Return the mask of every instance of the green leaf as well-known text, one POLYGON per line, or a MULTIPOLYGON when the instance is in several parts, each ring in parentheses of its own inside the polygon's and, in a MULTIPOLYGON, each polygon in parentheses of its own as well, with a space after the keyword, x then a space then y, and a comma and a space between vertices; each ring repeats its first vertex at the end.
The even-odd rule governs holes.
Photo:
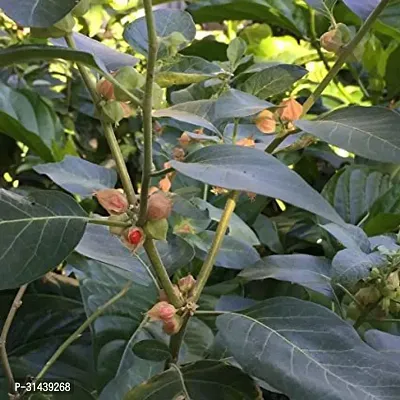
MULTIPOLYGON (((257 237, 250 227, 238 216, 234 212, 229 222, 229 231, 228 235, 245 242, 253 246, 259 245, 260 243, 257 237)), ((197 205, 201 210, 207 210, 211 219, 218 222, 220 221, 223 211, 222 209, 218 208, 207 202, 199 198, 193 199, 193 203, 197 205)))
MULTIPOLYGON (((76 48, 82 52, 89 53, 94 57, 100 68, 104 66, 109 71, 115 71, 125 66, 135 66, 140 60, 126 53, 123 53, 105 45, 102 43, 78 32, 73 32, 72 35, 75 42, 76 48)), ((51 39, 51 43, 65 48, 69 48, 64 38, 59 39, 51 39)), ((90 65, 91 61, 88 57, 85 61, 86 65, 90 65)))
POLYGON ((227 56, 229 61, 231 65, 232 70, 234 71, 240 63, 241 59, 243 58, 245 54, 247 49, 247 45, 245 41, 242 39, 238 37, 235 38, 235 39, 231 41, 228 47, 227 52, 227 56))
POLYGON ((319 215, 341 225, 343 221, 331 206, 323 199, 321 195, 312 188, 298 175, 272 156, 256 149, 227 145, 215 145, 193 152, 186 158, 186 162, 171 161, 171 166, 179 172, 190 177, 215 186, 236 190, 247 191, 279 199, 319 215))
POLYGON ((155 340, 148 339, 150 340, 143 340, 135 343, 132 350, 137 356, 143 359, 153 361, 162 361, 167 360, 171 358, 171 354, 168 347, 165 343, 155 340))
POLYGON ((364 166, 355 165, 344 168, 333 176, 323 189, 322 194, 334 207, 340 216, 347 222, 354 225, 358 224, 360 221, 370 209, 373 203, 384 193, 388 190, 390 183, 390 175, 364 166))
MULTIPOLYGON (((291 88, 292 85, 306 75, 308 71, 300 66, 287 64, 283 64, 275 63, 277 64, 266 65, 265 68, 249 77, 240 87, 240 89, 263 99, 279 94, 291 88)), ((247 74, 249 71, 245 71, 247 74)))
POLYGON ((396 397, 400 389, 400 378, 398 366, 382 356, 363 342, 355 330, 331 311, 319 305, 293 298, 279 297, 264 301, 245 311, 244 315, 236 314, 225 314, 217 318, 217 325, 223 343, 246 372, 267 382, 293 400, 308 399, 350 400, 382 399, 396 397))
POLYGON ((281 242, 276 224, 264 215, 259 213, 256 220, 252 226, 259 238, 262 244, 268 247, 272 251, 279 254, 284 252, 284 248, 281 242))
POLYGON ((83 197, 91 197, 95 191, 114 187, 117 180, 117 173, 112 169, 103 167, 89 162, 78 157, 66 156, 63 161, 56 163, 41 164, 33 167, 36 172, 47 175, 52 180, 59 186, 65 190, 73 194, 77 194, 83 197))
POLYGON ((305 254, 294 254, 292 255, 275 255, 266 257, 256 264, 240 272, 239 276, 249 281, 269 279, 275 279, 299 284, 321 293, 330 298, 334 298, 333 290, 330 283, 331 268, 331 264, 329 260, 323 257, 318 257, 305 254))
POLYGON ((0 66, 6 66, 16 64, 28 63, 33 61, 37 61, 61 59, 82 63, 100 71, 106 69, 102 62, 94 55, 87 52, 71 49, 59 46, 35 45, 20 45, 6 48, 0 50, 0 66))
POLYGON ((381 213, 367 219, 363 228, 367 235, 372 236, 381 234, 393 231, 397 229, 400 224, 400 214, 381 213))
MULTIPOLYGON (((161 371, 164 363, 159 363, 142 359, 136 356, 132 349, 138 341, 152 339, 165 339, 165 335, 157 333, 159 329, 155 323, 147 325, 145 321, 146 313, 157 301, 158 293, 153 283, 146 286, 137 283, 136 278, 126 295, 107 309, 93 324, 91 328, 94 350, 94 366, 97 377, 97 388, 101 391, 107 383, 125 374, 129 368, 134 368, 136 373, 135 384, 139 384, 150 376, 161 371)), ((75 257, 70 260, 70 264, 78 270, 80 288, 85 307, 86 315, 90 315, 120 291, 132 277, 127 273, 117 274, 115 270, 110 269, 107 265, 80 257, 75 257)), ((122 387, 119 400, 130 387, 122 387)))
POLYGON ((364 336, 365 341, 373 348, 379 352, 384 356, 399 364, 400 360, 399 356, 400 354, 400 336, 393 335, 389 333, 380 331, 379 330, 371 329, 366 332, 364 336))
POLYGON ((346 287, 352 288, 359 280, 364 279, 369 276, 369 275, 373 267, 380 268, 386 265, 386 258, 378 252, 375 252, 368 254, 356 249, 345 249, 338 252, 332 260, 332 273, 331 271, 332 280, 341 284, 346 287))
POLYGON ((164 218, 164 219, 151 221, 147 221, 144 227, 144 228, 146 235, 156 240, 161 240, 165 241, 167 239, 168 227, 169 227, 168 222, 166 218, 164 218))
POLYGON ((88 224, 82 239, 75 250, 80 254, 93 259, 104 263, 130 273, 131 279, 140 284, 149 284, 152 280, 149 270, 140 261, 135 254, 129 251, 116 236, 112 235, 105 226, 88 224))
MULTIPOLYGON (((229 236, 225 236, 217 256, 214 264, 217 266, 234 269, 241 269, 256 262, 260 259, 258 252, 251 246, 245 242, 229 236)), ((186 234, 188 235, 182 235, 185 239, 195 246, 198 250, 196 256, 204 260, 209 252, 215 236, 215 232, 211 231, 205 231, 196 235, 186 234)))
POLYGON ((341 226, 331 223, 324 225, 319 225, 328 232, 340 242, 346 248, 359 250, 365 253, 370 253, 371 247, 367 236, 362 229, 354 225, 348 224, 344 226, 341 226))
POLYGON ((216 64, 208 61, 202 58, 193 56, 187 57, 179 55, 170 61, 157 73, 155 78, 157 83, 162 87, 169 87, 175 85, 188 85, 194 83, 198 83, 208 79, 217 77, 220 74, 226 73, 216 64))
POLYGON ((208 400, 255 400, 260 399, 261 394, 258 388, 252 379, 238 368, 229 365, 222 362, 209 360, 198 361, 198 362, 181 367, 176 366, 158 375, 146 382, 130 391, 124 398, 124 400, 156 400, 177 399, 182 396, 186 399, 197 400, 207 399, 208 400))
POLYGON ((50 191, 36 191, 26 197, 21 196, 12 192, 0 189, 0 235, 1 239, 0 246, 0 289, 15 288, 39 278, 60 264, 76 246, 83 235, 87 219, 86 214, 74 200, 69 196, 60 192, 50 191))
POLYGON ((20 25, 27 27, 32 27, 45 28, 50 27, 67 15, 78 3, 76 0, 66 0, 55 2, 51 0, 22 0, 18 1, 0 0, 0 7, 8 17, 12 19, 20 25))
POLYGON ((400 114, 396 111, 381 107, 362 107, 356 106, 341 109, 332 112, 315 121, 298 120, 294 122, 297 127, 306 131, 329 143, 369 159, 379 161, 396 163, 400 163, 400 137, 399 133, 400 121, 400 114))
POLYGON ((398 72, 400 68, 400 46, 398 46, 397 49, 390 54, 387 60, 385 77, 387 90, 388 90, 388 98, 392 98, 399 94, 400 94, 400 81, 398 78, 398 72))
POLYGON ((19 91, 12 89, 0 82, 0 131, 15 139, 25 144, 45 161, 54 161, 52 150, 53 143, 61 141, 62 128, 58 118, 54 111, 40 96, 33 92, 27 90, 19 91))
MULTIPOLYGON (((177 49, 182 49, 188 46, 191 41, 195 38, 196 28, 191 16, 186 12, 177 10, 159 9, 161 10, 154 10, 155 26, 158 38, 165 38, 174 32, 179 32, 185 37, 186 42, 181 44, 177 49)), ((133 49, 143 55, 148 56, 148 38, 146 22, 144 17, 141 17, 126 26, 123 34, 124 38, 133 49)), ((163 58, 169 55, 169 49, 163 44, 161 44, 158 50, 157 58, 163 58)))

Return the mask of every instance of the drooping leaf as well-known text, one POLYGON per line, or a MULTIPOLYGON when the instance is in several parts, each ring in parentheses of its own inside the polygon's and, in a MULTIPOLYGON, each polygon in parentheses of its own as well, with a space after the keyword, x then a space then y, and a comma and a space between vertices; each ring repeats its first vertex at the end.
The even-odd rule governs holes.
POLYGON ((59 120, 53 109, 37 94, 28 90, 18 91, 11 88, 5 85, 0 82, 0 132, 4 133, 18 141, 24 143, 45 161, 54 161, 54 156, 52 153, 52 147, 53 143, 61 141, 62 128, 59 120))
POLYGON ((136 256, 127 249, 117 237, 111 234, 105 226, 89 224, 86 228, 84 235, 75 250, 80 254, 90 258, 120 269, 129 272, 132 280, 140 284, 149 284, 152 279, 149 272, 136 256))
POLYGON ((162 361, 167 360, 172 357, 168 347, 165 343, 155 340, 147 339, 149 340, 143 340, 135 343, 132 350, 137 356, 145 360, 156 361, 162 361))
POLYGON ((238 276, 250 281, 268 279, 270 278, 299 284, 321 293, 328 297, 333 298, 334 296, 330 282, 331 268, 331 264, 329 260, 323 257, 318 257, 305 254, 295 254, 291 255, 279 255, 267 256, 253 266, 245 269, 238 276))
POLYGON ((380 331, 379 330, 371 329, 366 332, 364 336, 366 342, 373 348, 379 352, 384 356, 399 364, 400 364, 400 336, 393 335, 389 333, 380 331))
POLYGON ((252 226, 256 232, 262 244, 266 246, 275 253, 279 254, 284 252, 284 248, 281 242, 276 224, 264 215, 259 213, 256 220, 252 226))
POLYGON ((386 265, 386 259, 378 252, 373 252, 368 254, 356 249, 345 249, 338 252, 332 260, 332 273, 331 273, 333 281, 337 282, 346 287, 351 287, 360 280, 366 278, 374 267, 379 268, 386 265))
POLYGON ((100 59, 97 58, 97 54, 90 54, 89 52, 81 51, 59 46, 35 45, 20 45, 6 48, 0 50, 0 66, 4 66, 27 63, 34 61, 62 59, 81 63, 91 67, 97 70, 105 70, 105 67, 100 59))
POLYGON ((239 87, 244 91, 263 99, 279 94, 289 89, 297 81, 306 75, 308 71, 300 66, 287 64, 278 64, 274 63, 265 67, 264 69, 252 75, 239 87))
POLYGON ((307 210, 342 225, 343 221, 331 206, 312 188, 299 176, 275 158, 259 150, 239 146, 221 145, 216 145, 201 149, 191 154, 186 158, 186 162, 171 161, 172 167, 183 174, 211 185, 237 190, 247 191, 279 199, 307 210))
POLYGON ((340 216, 347 222, 354 225, 358 224, 360 221, 370 209, 375 200, 385 193, 389 187, 390 183, 390 176, 377 170, 370 169, 363 166, 356 165, 347 167, 335 174, 325 186, 322 192, 322 194, 334 207, 340 216))
POLYGON ((400 128, 400 114, 396 111, 381 107, 362 107, 356 106, 341 109, 332 112, 315 121, 300 120, 295 121, 295 125, 299 128, 318 137, 327 142, 366 158, 373 160, 385 162, 400 163, 400 137, 398 133, 400 128))
MULTIPOLYGON (((235 214, 233 214, 229 222, 229 235, 239 240, 244 241, 248 243, 253 246, 259 245, 260 243, 257 237, 250 227, 239 217, 235 214)), ((216 221, 220 221, 222 214, 223 210, 222 210, 203 200, 199 198, 196 198, 192 201, 202 210, 208 210, 211 219, 216 221)))
POLYGON ((0 8, 12 19, 20 25, 27 27, 36 27, 45 28, 50 27, 53 25, 69 13, 77 4, 77 0, 66 0, 55 2, 51 0, 22 0, 16 1, 0 0, 0 8))
MULTIPOLYGON (((115 71, 124 66, 135 66, 139 61, 138 59, 128 54, 117 51, 105 45, 100 42, 78 32, 73 32, 72 34, 75 42, 76 48, 81 51, 93 55, 101 68, 103 64, 108 71, 115 71)), ((64 37, 60 39, 52 39, 51 42, 59 46, 67 47, 64 37)))
MULTIPOLYGON (((195 38, 196 28, 192 18, 187 12, 176 10, 163 9, 161 10, 154 10, 155 26, 158 38, 164 38, 170 35, 174 32, 178 32, 182 34, 186 40, 186 41, 178 46, 178 49, 182 49, 187 46, 195 38)), ((124 33, 124 38, 134 50, 146 56, 148 53, 148 38, 146 22, 144 17, 141 17, 126 26, 124 33)), ((168 48, 164 45, 162 43, 158 50, 158 58, 162 58, 168 55, 168 48)))
POLYGON ((240 314, 225 314, 217 318, 217 325, 223 343, 246 372, 269 383, 293 400, 320 398, 332 400, 353 400, 382 399, 396 397, 400 387, 400 379, 398 365, 390 361, 365 344, 353 328, 331 311, 319 305, 293 298, 279 297, 264 301, 240 314))
MULTIPOLYGON (((107 309, 92 325, 92 333, 94 348, 94 364, 97 376, 97 388, 101 391, 107 383, 120 376, 124 375, 129 368, 135 368, 136 373, 135 381, 129 384, 138 384, 152 375, 161 371, 164 363, 144 360, 136 356, 132 349, 135 344, 141 340, 158 339, 164 337, 153 334, 153 328, 157 328, 154 324, 146 325, 144 321, 147 311, 156 303, 158 294, 153 282, 146 286, 139 284, 135 279, 125 296, 120 299, 107 309)), ((76 268, 80 283, 80 288, 85 307, 86 315, 90 315, 120 291, 130 279, 129 274, 120 275, 106 265, 92 260, 86 260, 82 257, 74 257, 70 263, 76 268)), ((119 400, 128 391, 131 386, 121 388, 119 400)))
POLYGON ((240 63, 245 54, 247 49, 247 45, 245 41, 239 37, 237 37, 231 41, 228 47, 227 52, 227 56, 231 66, 232 70, 234 71, 240 63))
MULTIPOLYGON (((237 269, 241 269, 258 261, 260 258, 256 250, 252 246, 245 242, 230 236, 225 236, 215 261, 215 265, 227 268, 237 269)), ((216 232, 210 231, 205 231, 197 235, 184 235, 184 238, 194 245, 198 250, 196 255, 200 258, 205 259, 210 249, 216 232)))
POLYGON ((115 171, 89 162, 78 157, 66 156, 63 161, 56 163, 51 163, 38 165, 32 168, 38 173, 47 175, 48 177, 65 190, 73 194, 77 194, 83 197, 91 197, 94 192, 102 189, 113 188, 117 180, 117 175, 115 171))
POLYGON ((169 87, 175 85, 186 85, 194 83, 198 83, 208 79, 216 77, 225 72, 217 64, 213 63, 199 57, 189 56, 190 57, 180 55, 167 64, 157 73, 155 78, 157 83, 162 87, 169 87))
POLYGON ((261 399, 261 394, 258 388, 252 379, 238 368, 229 365, 222 362, 209 360, 203 360, 195 363, 184 366, 178 371, 178 367, 174 367, 160 374, 131 390, 124 398, 124 400, 154 400, 177 399, 181 397, 194 400, 200 400, 204 399, 215 400, 227 399, 232 400, 257 400, 261 399))
POLYGON ((0 272, 1 276, 0 283, 0 289, 15 288, 40 277, 60 264, 72 251, 79 242, 83 234, 88 217, 78 204, 68 195, 53 191, 35 191, 28 196, 24 197, 12 192, 0 188, 0 272))
POLYGON ((356 226, 349 224, 342 226, 336 224, 330 223, 325 225, 319 225, 328 232, 334 237, 345 247, 349 249, 354 249, 359 250, 365 253, 369 253, 371 249, 369 241, 367 236, 364 231, 360 228, 356 226))

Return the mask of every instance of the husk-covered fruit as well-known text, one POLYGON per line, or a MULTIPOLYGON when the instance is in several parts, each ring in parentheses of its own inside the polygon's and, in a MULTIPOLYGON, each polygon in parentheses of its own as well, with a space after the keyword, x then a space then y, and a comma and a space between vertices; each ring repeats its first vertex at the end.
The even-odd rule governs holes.
POLYGON ((113 100, 109 100, 104 104, 102 108, 103 114, 105 121, 112 124, 116 124, 123 119, 125 115, 125 111, 123 107, 119 101, 113 100))
POLYGON ((147 219, 150 221, 157 220, 161 220, 169 217, 171 213, 172 209, 172 202, 170 198, 161 191, 158 191, 149 196, 148 202, 147 219))
MULTIPOLYGON (((136 69, 130 66, 125 66, 120 69, 115 75, 115 79, 129 92, 133 92, 134 90, 142 87, 145 83, 145 77, 139 73, 136 69)), ((115 86, 114 90, 115 98, 120 101, 125 102, 130 100, 130 97, 119 88, 115 86)))

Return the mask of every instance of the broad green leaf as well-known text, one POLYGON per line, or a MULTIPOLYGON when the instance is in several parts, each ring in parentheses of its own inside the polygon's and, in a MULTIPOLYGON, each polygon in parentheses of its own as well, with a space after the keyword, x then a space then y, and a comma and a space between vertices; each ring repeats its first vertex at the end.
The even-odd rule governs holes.
POLYGON ((366 0, 362 1, 356 0, 344 0, 344 2, 353 12, 359 16, 364 19, 368 19, 367 18, 370 14, 377 6, 379 4, 380 0, 366 0))
MULTIPOLYGON (((258 261, 260 258, 258 253, 252 246, 245 242, 237 239, 231 236, 225 236, 217 256, 214 264, 217 266, 234 269, 241 269, 258 261)), ((215 236, 215 232, 211 231, 205 231, 197 235, 188 234, 182 236, 188 241, 196 247, 198 251, 196 252, 196 256, 204 260, 209 252, 215 236)))
MULTIPOLYGON (((15 380, 24 382, 28 375, 35 376, 44 366, 58 348, 85 320, 85 313, 81 302, 66 296, 42 293, 28 293, 24 295, 22 303, 14 318, 7 344, 7 352, 15 380)), ((68 347, 48 372, 45 378, 73 381, 75 385, 74 392, 78 396, 85 392, 82 387, 90 391, 95 388, 92 376, 90 358, 92 351, 90 335, 85 332, 78 340, 68 347)), ((0 330, 6 318, 15 296, 10 292, 2 292, 0 299, 0 330)), ((4 376, 3 368, 0 372, 0 397, 4 393, 2 389, 8 387, 8 382, 4 386, 1 381, 4 376)), ((6 400, 7 396, 1 398, 6 400)), ((89 397, 82 397, 85 400, 89 397)))
POLYGON ((388 98, 392 98, 400 93, 400 81, 398 78, 398 72, 400 68, 400 46, 398 46, 397 49, 390 54, 387 60, 385 77, 386 85, 388 92, 388 98))
POLYGON ((36 191, 26 197, 21 196, 12 192, 0 189, 0 235, 1 239, 0 246, 0 289, 15 288, 39 278, 60 264, 72 251, 79 242, 83 234, 88 217, 78 204, 69 196, 60 192, 50 191, 36 191))
POLYGON ((105 226, 89 224, 86 228, 84 235, 75 250, 80 254, 130 273, 130 279, 140 284, 149 284, 152 280, 149 268, 138 259, 136 255, 128 250, 117 237, 111 234, 105 226))
POLYGON ((0 132, 4 133, 18 141, 24 143, 33 151, 45 161, 54 161, 54 157, 52 153, 52 147, 54 143, 61 141, 62 127, 58 118, 54 111, 40 96, 33 92, 26 90, 18 91, 0 83, 0 132))
POLYGON ((228 47, 227 52, 227 56, 229 61, 231 65, 232 70, 234 71, 240 63, 241 59, 243 58, 245 54, 247 49, 247 45, 245 41, 239 37, 236 37, 235 39, 231 41, 228 47))
POLYGON ((204 81, 200 83, 190 85, 190 86, 180 90, 176 90, 171 93, 171 103, 173 104, 184 103, 199 100, 204 100, 209 99, 219 91, 224 83, 220 79, 212 79, 214 80, 204 81))
POLYGON ((279 254, 284 252, 284 248, 281 242, 276 224, 273 221, 262 214, 259 214, 256 220, 252 226, 259 238, 262 244, 268 247, 272 251, 279 254))
POLYGON ((324 14, 329 18, 329 14, 327 12, 327 8, 332 10, 332 6, 334 6, 336 2, 336 0, 306 0, 306 2, 309 6, 314 8, 318 11, 324 14))
POLYGON ((305 254, 293 254, 291 255, 275 255, 266 257, 254 265, 241 271, 239 276, 249 281, 256 280, 275 279, 299 284, 321 293, 328 297, 333 298, 334 296, 330 281, 331 269, 331 264, 329 260, 323 257, 318 257, 305 254))
POLYGON ((371 329, 366 332, 364 336, 365 341, 373 348, 379 352, 384 356, 399 364, 400 362, 400 336, 393 335, 389 333, 380 331, 379 330, 371 329))
POLYGON ((143 340, 135 343, 132 350, 136 355, 142 359, 146 360, 155 361, 162 361, 167 360, 172 357, 168 347, 165 343, 155 340, 147 339, 149 340, 143 340))
POLYGON ((396 163, 400 163, 400 114, 396 111, 381 107, 362 107, 356 106, 337 110, 325 115, 321 119, 313 121, 301 120, 295 121, 295 125, 299 128, 329 143, 366 158, 378 161, 396 163))
MULTIPOLYGON (((104 65, 108 71, 115 71, 124 66, 133 66, 137 64, 139 60, 127 53, 123 53, 105 45, 102 43, 78 32, 74 32, 72 33, 77 50, 87 53, 89 53, 95 57, 95 60, 99 60, 101 62, 100 67, 104 65)), ((59 46, 67 47, 64 37, 60 39, 51 39, 51 42, 59 46)))
POLYGON ((356 249, 345 249, 338 252, 332 260, 332 273, 331 271, 332 280, 350 288, 360 280, 368 277, 373 267, 380 268, 386 265, 386 259, 378 252, 373 252, 368 254, 356 249))
POLYGON ((252 306, 258 302, 256 300, 235 295, 222 295, 219 299, 215 307, 215 311, 236 311, 248 308, 252 306))
POLYGON ((59 186, 65 190, 73 194, 77 194, 83 197, 91 197, 95 191, 114 187, 117 180, 117 173, 112 169, 106 168, 89 162, 78 157, 66 156, 63 161, 56 163, 51 163, 38 165, 32 168, 38 173, 47 175, 52 180, 59 186))
POLYGON ((345 168, 335 174, 326 185, 321 193, 334 207, 340 216, 347 222, 354 225, 358 224, 370 209, 373 203, 384 193, 388 190, 390 183, 390 176, 377 170, 374 170, 364 166, 353 165, 345 168))
POLYGON ((0 0, 0 7, 8 17, 12 19, 20 25, 27 27, 38 27, 43 28, 50 27, 67 15, 78 3, 76 0, 64 0, 55 2, 51 0, 18 0, 14 1, 4 0, 0 0))
POLYGON ((236 190, 247 191, 270 197, 277 198, 321 216, 341 225, 343 221, 331 206, 323 199, 321 195, 312 188, 298 175, 272 156, 256 149, 227 145, 216 145, 201 149, 191 154, 186 158, 186 162, 171 161, 171 166, 179 172, 183 174, 211 185, 236 190))
MULTIPOLYGON (((161 339, 163 335, 152 334, 154 329, 159 330, 155 324, 145 324, 146 312, 156 303, 158 295, 156 288, 152 283, 147 286, 139 284, 135 280, 126 295, 109 307, 93 324, 91 328, 94 350, 94 365, 97 377, 97 388, 101 391, 107 383, 123 374, 130 368, 135 368, 136 374, 136 385, 156 373, 161 372, 163 363, 144 360, 136 356, 132 349, 137 341, 152 339, 161 339)), ((106 265, 92 260, 86 260, 80 257, 74 257, 70 263, 77 269, 82 297, 84 302, 86 314, 90 315, 122 289, 130 279, 129 274, 120 275, 106 265)), ((121 393, 120 399, 130 387, 121 393)))
POLYGON ((91 54, 87 52, 72 49, 59 46, 35 45, 20 45, 6 48, 0 50, 0 66, 4 66, 27 63, 34 61, 52 60, 61 59, 78 62, 89 66, 100 71, 106 69, 101 60, 102 59, 97 59, 97 55, 91 54))
POLYGON ((365 253, 369 253, 371 249, 369 241, 367 236, 362 229, 356 226, 349 224, 341 226, 331 223, 324 225, 319 225, 328 232, 334 237, 346 248, 360 250, 365 253))
MULTIPOLYGON (((252 20, 266 22, 281 27, 285 28, 297 35, 301 35, 307 32, 307 28, 308 20, 304 17, 303 10, 292 0, 203 0, 200 2, 193 2, 187 8, 192 15, 196 23, 213 22, 219 22, 223 20, 252 20)), ((304 9, 304 14, 308 11, 304 9)))
POLYGON ((363 228, 370 236, 379 234, 394 230, 400 223, 400 185, 395 184, 385 193, 375 201, 370 209, 367 220, 365 222, 363 228))
POLYGON ((270 64, 260 71, 255 73, 246 80, 239 88, 244 91, 263 99, 279 94, 291 88, 292 85, 306 75, 308 71, 300 66, 287 64, 270 64))
MULTIPOLYGON (((250 227, 238 216, 234 213, 231 218, 229 222, 229 230, 228 235, 245 242, 253 246, 259 245, 260 243, 257 237, 250 227)), ((208 210, 211 219, 219 222, 221 218, 223 211, 222 209, 218 208, 207 202, 199 198, 196 198, 192 201, 202 210, 208 210)))
POLYGON ((331 311, 319 305, 293 298, 279 297, 264 301, 240 314, 225 314, 217 318, 217 325, 223 343, 246 372, 269 383, 293 400, 312 399, 347 400, 386 399, 397 398, 400 388, 400 378, 398 365, 390 361, 365 344, 353 328, 331 311))
POLYGON ((194 83, 198 83, 211 78, 214 78, 221 74, 226 73, 216 64, 208 61, 199 57, 194 57, 192 56, 188 57, 179 55, 174 59, 170 61, 158 71, 155 78, 157 83, 162 87, 169 87, 175 85, 188 85, 194 83))
POLYGON ((222 362, 209 360, 204 360, 181 367, 175 366, 140 385, 130 391, 124 398, 124 400, 155 400, 178 399, 181 397, 186 399, 197 400, 207 399, 208 400, 257 400, 261 399, 261 393, 252 379, 238 368, 229 365, 222 362))
MULTIPOLYGON (((161 10, 154 10, 155 26, 158 38, 165 38, 174 32, 178 32, 182 34, 187 41, 178 46, 178 50, 188 46, 191 41, 195 38, 196 28, 192 18, 187 12, 177 10, 159 9, 161 10)), ((144 17, 141 17, 126 26, 124 33, 124 38, 134 50, 146 56, 148 53, 148 38, 146 22, 144 17)), ((162 58, 168 56, 170 50, 163 44, 161 44, 158 50, 158 58, 162 58)))

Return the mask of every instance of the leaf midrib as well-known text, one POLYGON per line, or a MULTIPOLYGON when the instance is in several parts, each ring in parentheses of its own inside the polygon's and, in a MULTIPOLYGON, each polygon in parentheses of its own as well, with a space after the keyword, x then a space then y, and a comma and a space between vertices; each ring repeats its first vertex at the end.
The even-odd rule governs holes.
POLYGON ((88 217, 80 216, 46 216, 44 217, 39 217, 27 218, 8 220, 0 220, 0 225, 4 225, 14 223, 26 222, 28 223, 45 221, 54 220, 81 220, 88 221, 89 219, 88 217))

